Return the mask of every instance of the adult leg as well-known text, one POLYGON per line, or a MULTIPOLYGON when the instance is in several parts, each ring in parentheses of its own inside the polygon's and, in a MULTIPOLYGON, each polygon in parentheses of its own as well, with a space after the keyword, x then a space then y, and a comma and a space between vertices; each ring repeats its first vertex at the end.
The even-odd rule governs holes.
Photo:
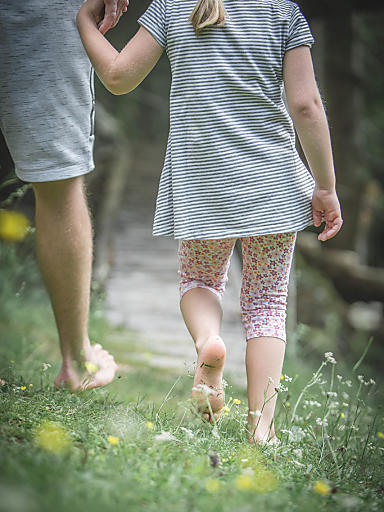
POLYGON ((276 439, 273 419, 277 396, 276 388, 279 384, 284 359, 286 338, 285 323, 289 275, 296 238, 296 233, 283 233, 285 234, 267 235, 242 239, 243 257, 243 281, 241 295, 242 314, 247 338, 246 363, 248 386, 248 404, 249 408, 248 425, 251 442, 257 442, 276 439), (262 411, 261 417, 257 411, 262 411))
POLYGON ((179 245, 180 285, 181 300, 180 305, 183 317, 187 327, 194 341, 198 357, 196 371, 193 385, 192 398, 196 402, 204 418, 212 422, 211 411, 217 419, 224 402, 224 395, 222 385, 222 378, 226 352, 225 346, 220 336, 221 322, 222 318, 221 297, 224 292, 230 258, 234 247, 235 239, 224 239, 222 240, 195 240, 181 241, 179 245), (207 402, 207 395, 210 405, 209 409, 207 402))
POLYGON ((88 336, 88 321, 92 259, 92 231, 89 213, 84 193, 83 178, 75 178, 49 182, 33 183, 36 201, 36 234, 38 261, 52 304, 58 330, 63 361, 62 368, 56 380, 57 386, 63 382, 72 389, 99 387, 112 381, 117 367, 112 356, 99 345, 91 346, 88 336), (88 361, 93 365, 84 365, 88 361))

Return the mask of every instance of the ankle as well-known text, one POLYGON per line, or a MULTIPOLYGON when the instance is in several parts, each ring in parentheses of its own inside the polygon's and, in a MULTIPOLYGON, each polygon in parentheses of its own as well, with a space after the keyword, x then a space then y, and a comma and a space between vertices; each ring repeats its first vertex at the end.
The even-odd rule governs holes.
POLYGON ((215 334, 211 334, 203 338, 197 339, 195 342, 196 350, 198 354, 207 346, 208 346, 216 343, 225 354, 226 350, 224 343, 222 339, 219 335, 215 334))
POLYGON ((91 345, 89 339, 85 338, 83 342, 79 345, 71 346, 68 344, 62 344, 65 348, 63 351, 63 368, 70 369, 79 365, 81 365, 85 362, 91 360, 91 345))

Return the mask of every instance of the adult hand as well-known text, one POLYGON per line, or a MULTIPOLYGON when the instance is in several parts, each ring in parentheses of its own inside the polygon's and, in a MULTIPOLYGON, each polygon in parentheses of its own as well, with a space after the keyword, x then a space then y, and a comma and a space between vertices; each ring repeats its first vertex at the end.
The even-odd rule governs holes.
POLYGON ((126 12, 129 4, 129 0, 103 0, 105 9, 104 16, 101 20, 98 25, 99 30, 103 35, 110 29, 116 26, 122 14, 126 12))
POLYGON ((335 236, 341 229, 343 222, 341 214, 340 204, 337 196, 336 191, 321 190, 315 187, 312 200, 312 206, 314 225, 318 228, 324 219, 325 223, 325 226, 322 232, 318 235, 318 239, 323 242, 335 236))

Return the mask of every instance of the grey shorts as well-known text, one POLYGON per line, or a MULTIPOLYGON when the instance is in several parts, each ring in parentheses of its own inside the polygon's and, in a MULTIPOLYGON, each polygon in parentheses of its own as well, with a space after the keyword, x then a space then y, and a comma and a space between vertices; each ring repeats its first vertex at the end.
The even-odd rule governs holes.
POLYGON ((83 0, 30 0, 23 2, 0 0, 0 126, 15 164, 17 176, 24 181, 35 182, 52 181, 75 177, 87 173, 93 169, 94 117, 94 94, 93 71, 78 34, 75 23, 76 14, 83 0))

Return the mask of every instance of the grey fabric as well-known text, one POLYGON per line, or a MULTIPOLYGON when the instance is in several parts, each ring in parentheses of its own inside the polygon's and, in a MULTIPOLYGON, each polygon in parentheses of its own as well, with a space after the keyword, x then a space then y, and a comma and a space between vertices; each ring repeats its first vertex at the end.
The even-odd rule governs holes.
POLYGON ((314 41, 307 22, 296 4, 287 0, 223 0, 229 17, 224 27, 207 27, 197 38, 189 18, 197 0, 154 0, 139 21, 166 50, 171 65, 172 79, 170 98, 170 129, 166 157, 160 183, 154 225, 154 235, 169 235, 179 239, 209 239, 231 237, 246 237, 267 234, 300 231, 312 223, 311 201, 314 185, 314 179, 301 160, 295 148, 295 134, 292 121, 283 102, 283 59, 286 51, 301 45, 311 46, 314 41))
POLYGON ((77 31, 75 18, 83 0, 27 0, 23 2, 0 0, 0 126, 16 165, 16 173, 22 180, 35 182, 52 181, 83 175, 93 169, 94 117, 94 103, 93 72, 77 31))

